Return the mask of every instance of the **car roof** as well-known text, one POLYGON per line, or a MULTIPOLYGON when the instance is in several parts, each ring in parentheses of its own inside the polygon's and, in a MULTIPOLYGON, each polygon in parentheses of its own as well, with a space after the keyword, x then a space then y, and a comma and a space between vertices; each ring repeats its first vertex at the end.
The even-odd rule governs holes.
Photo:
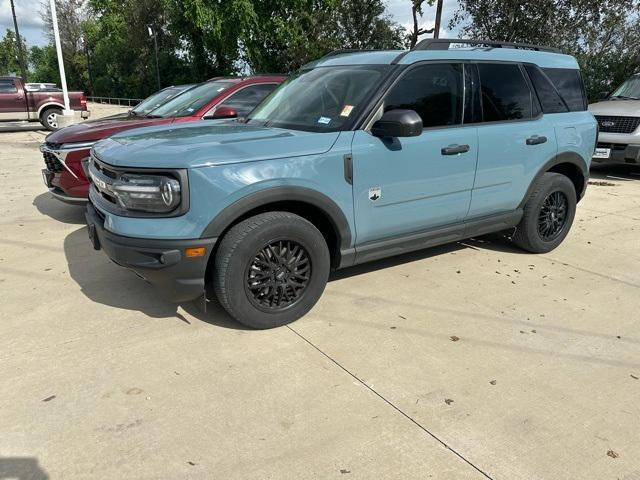
POLYGON ((579 69, 578 63, 575 58, 548 47, 484 41, 460 40, 459 39, 424 42, 412 50, 383 50, 337 51, 305 66, 308 67, 350 65, 390 65, 394 64, 407 65, 423 61, 436 60, 457 60, 522 62, 535 64, 544 68, 560 68, 579 69), (449 42, 453 44, 477 43, 479 45, 471 46, 450 48, 449 42))
POLYGON ((286 75, 276 74, 263 74, 261 75, 239 76, 226 76, 214 77, 207 80, 207 82, 218 81, 229 81, 235 83, 248 83, 277 82, 281 82, 287 78, 286 75))

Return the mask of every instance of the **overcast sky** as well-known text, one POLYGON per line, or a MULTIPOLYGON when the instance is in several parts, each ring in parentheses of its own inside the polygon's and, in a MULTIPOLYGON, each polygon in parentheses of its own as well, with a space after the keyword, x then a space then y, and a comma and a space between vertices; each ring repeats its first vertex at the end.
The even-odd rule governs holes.
MULTIPOLYGON (((19 29, 22 36, 26 38, 28 46, 41 45, 48 43, 43 34, 43 23, 39 15, 41 0, 14 0, 19 29)), ((412 26, 411 11, 411 0, 387 0, 387 9, 394 19, 408 29, 412 26)), ((454 13, 457 4, 457 0, 444 0, 443 16, 441 28, 441 37, 450 37, 455 35, 447 29, 449 21, 454 13)), ((13 23, 9 0, 0 0, 0 36, 3 36, 7 28, 13 30, 13 23)), ((435 8, 426 8, 424 17, 426 21, 420 27, 433 28, 435 13, 435 8)))

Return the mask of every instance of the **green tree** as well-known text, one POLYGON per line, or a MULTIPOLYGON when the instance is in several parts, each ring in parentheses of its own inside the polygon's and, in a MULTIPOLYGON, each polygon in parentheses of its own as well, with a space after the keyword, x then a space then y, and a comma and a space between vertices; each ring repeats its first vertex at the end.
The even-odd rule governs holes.
MULTIPOLYGON (((0 75, 19 75, 20 71, 20 66, 18 56, 18 51, 15 31, 7 29, 5 35, 0 41, 0 75)), ((26 52, 26 40, 21 35, 22 52, 26 52)))

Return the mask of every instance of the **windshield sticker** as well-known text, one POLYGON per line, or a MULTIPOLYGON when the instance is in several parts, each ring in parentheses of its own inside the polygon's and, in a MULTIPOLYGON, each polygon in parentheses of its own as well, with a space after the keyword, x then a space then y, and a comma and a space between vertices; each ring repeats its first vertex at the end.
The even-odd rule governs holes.
POLYGON ((349 117, 354 107, 353 105, 345 105, 342 110, 340 114, 341 117, 349 117))
POLYGON ((225 87, 221 87, 217 89, 217 92, 221 92, 221 91, 225 90, 225 87))
POLYGON ((318 123, 326 125, 330 124, 331 120, 331 118, 327 117, 320 117, 317 122, 318 123))

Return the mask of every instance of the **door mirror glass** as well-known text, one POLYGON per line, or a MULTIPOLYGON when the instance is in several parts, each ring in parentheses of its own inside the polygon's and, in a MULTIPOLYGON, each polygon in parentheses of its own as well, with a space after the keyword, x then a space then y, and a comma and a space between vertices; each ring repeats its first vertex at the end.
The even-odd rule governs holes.
POLYGON ((423 123, 421 118, 414 110, 400 109, 394 109, 385 112, 379 120, 374 123, 371 129, 371 133, 377 137, 412 137, 421 135, 423 128, 423 123))
POLYGON ((237 118, 238 115, 236 110, 232 108, 224 106, 217 107, 212 113, 204 117, 206 119, 218 119, 233 118, 237 118))

